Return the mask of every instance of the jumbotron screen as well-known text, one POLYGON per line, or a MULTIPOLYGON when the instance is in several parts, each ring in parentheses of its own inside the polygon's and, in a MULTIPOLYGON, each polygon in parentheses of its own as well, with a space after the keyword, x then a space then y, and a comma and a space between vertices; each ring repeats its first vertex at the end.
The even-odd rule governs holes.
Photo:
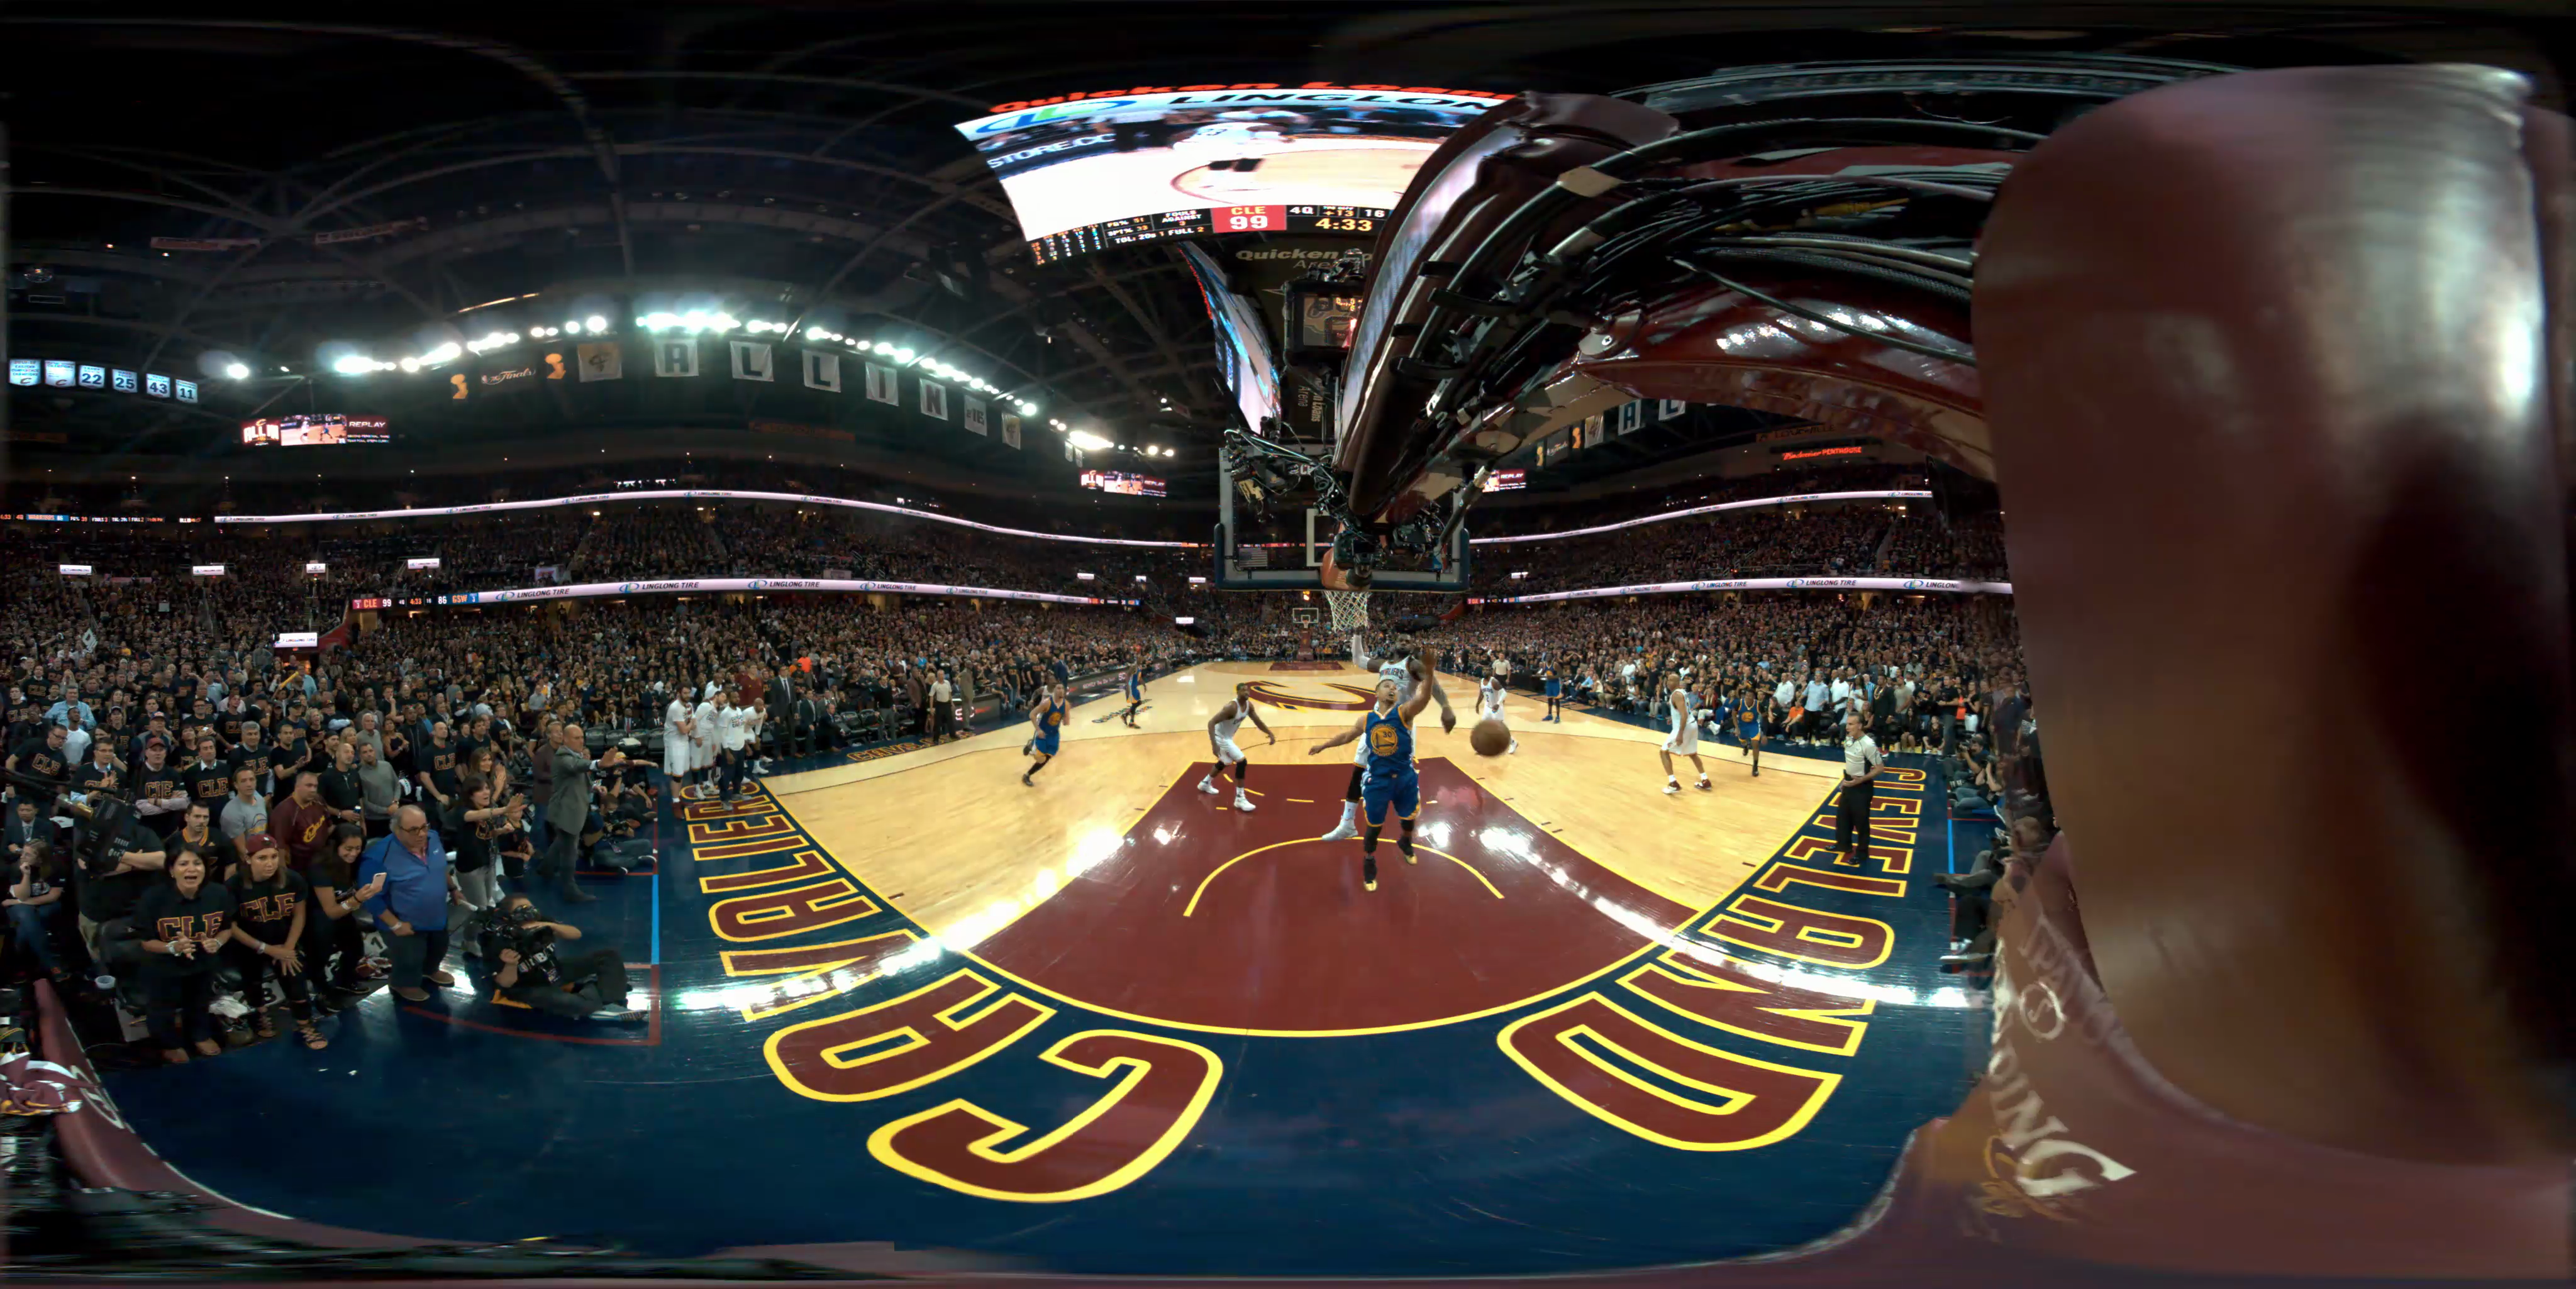
POLYGON ((1374 237, 1422 164, 1450 133, 1510 96, 1485 92, 1401 87, 1306 84, 1167 87, 998 106, 997 113, 956 126, 998 176, 1040 265, 1111 246, 1169 238, 1240 232, 1319 232, 1374 237))
POLYGON ((1166 497, 1166 480, 1130 473, 1107 471, 1083 471, 1080 477, 1081 486, 1111 493, 1150 497, 1166 497))
POLYGON ((390 443, 387 418, 329 413, 325 414, 301 414, 255 420, 241 424, 242 442, 244 446, 309 446, 390 443))

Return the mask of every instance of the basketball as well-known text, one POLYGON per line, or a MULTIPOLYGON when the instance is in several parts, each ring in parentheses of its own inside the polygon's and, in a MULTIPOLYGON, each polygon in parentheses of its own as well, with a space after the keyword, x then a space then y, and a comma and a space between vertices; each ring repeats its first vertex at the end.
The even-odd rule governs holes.
POLYGON ((1480 756, 1492 757, 1503 755, 1511 745, 1512 735, 1507 725, 1500 719, 1488 718, 1478 722, 1472 729, 1470 737, 1471 748, 1480 756))

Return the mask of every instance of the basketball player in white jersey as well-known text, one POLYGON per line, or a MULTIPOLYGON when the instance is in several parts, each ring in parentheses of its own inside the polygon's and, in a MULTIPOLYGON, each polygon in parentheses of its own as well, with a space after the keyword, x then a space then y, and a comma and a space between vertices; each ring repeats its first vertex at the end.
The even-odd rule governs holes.
POLYGON ((1677 753, 1688 757, 1697 772, 1696 787, 1705 791, 1713 788, 1697 750, 1699 723, 1693 694, 1686 686, 1676 685, 1667 698, 1672 730, 1658 752, 1667 774, 1666 794, 1675 794, 1681 791, 1671 758, 1677 753))
POLYGON ((1248 758, 1236 741, 1236 734, 1242 722, 1248 719, 1275 744, 1276 736, 1261 720, 1255 707, 1250 682, 1238 684, 1235 698, 1221 707, 1207 724, 1215 763, 1209 775, 1203 777, 1198 786, 1200 791, 1213 795, 1222 791, 1213 781, 1231 767, 1235 783, 1234 808, 1247 812, 1256 809, 1245 793, 1243 785, 1248 774, 1248 758))
MULTIPOLYGON (((1477 711, 1479 720, 1505 721, 1506 686, 1501 678, 1488 676, 1480 686, 1477 711)), ((1514 736, 1506 754, 1517 753, 1517 740, 1514 736)))
POLYGON ((710 795, 714 785, 712 772, 718 763, 719 705, 722 698, 722 686, 711 681, 706 686, 692 712, 690 723, 691 766, 699 781, 699 798, 704 799, 710 795))
MULTIPOLYGON (((1352 664, 1378 673, 1380 685, 1393 680, 1400 696, 1410 696, 1417 684, 1425 685, 1441 711, 1443 733, 1453 732, 1457 718, 1433 671, 1417 653, 1407 656, 1398 650, 1377 658, 1368 657, 1363 636, 1355 631, 1349 641, 1352 664)), ((1319 838, 1326 841, 1348 839, 1359 835, 1358 825, 1363 784, 1370 753, 1364 742, 1355 752, 1353 771, 1348 785, 1340 824, 1319 838)))
POLYGON ((664 712, 663 729, 663 769, 674 791, 684 799, 694 795, 687 785, 694 767, 691 760, 691 709, 684 684, 672 697, 664 712))

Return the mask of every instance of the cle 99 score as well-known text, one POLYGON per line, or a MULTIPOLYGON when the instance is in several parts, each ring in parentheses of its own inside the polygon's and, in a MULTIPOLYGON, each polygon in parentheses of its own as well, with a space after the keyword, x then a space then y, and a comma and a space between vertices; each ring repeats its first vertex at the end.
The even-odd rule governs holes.
POLYGON ((1219 208, 1216 212, 1215 232, 1281 231, 1287 227, 1286 206, 1240 206, 1219 208))

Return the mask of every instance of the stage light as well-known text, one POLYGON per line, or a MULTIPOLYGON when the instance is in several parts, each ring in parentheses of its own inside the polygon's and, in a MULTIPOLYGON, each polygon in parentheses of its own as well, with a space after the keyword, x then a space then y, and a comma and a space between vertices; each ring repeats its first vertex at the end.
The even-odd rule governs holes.
POLYGON ((904 348, 898 348, 894 355, 900 364, 911 364, 916 356, 912 350, 904 348))
POLYGON ((1096 450, 1112 447, 1111 441, 1088 431, 1076 430, 1069 435, 1068 442, 1078 450, 1096 450))
POLYGON ((230 378, 236 380, 245 379, 250 373, 249 368, 245 365, 235 361, 224 368, 224 374, 230 378))
POLYGON ((592 315, 586 319, 583 325, 586 330, 594 334, 604 331, 607 324, 604 317, 597 315, 592 315))
POLYGON ((339 374, 355 376, 368 374, 379 369, 380 365, 370 358, 363 355, 346 355, 333 362, 333 370, 339 374))
POLYGON ((1033 402, 1023 401, 1017 405, 1020 413, 1024 416, 1034 416, 1039 410, 1038 405, 1033 402))

